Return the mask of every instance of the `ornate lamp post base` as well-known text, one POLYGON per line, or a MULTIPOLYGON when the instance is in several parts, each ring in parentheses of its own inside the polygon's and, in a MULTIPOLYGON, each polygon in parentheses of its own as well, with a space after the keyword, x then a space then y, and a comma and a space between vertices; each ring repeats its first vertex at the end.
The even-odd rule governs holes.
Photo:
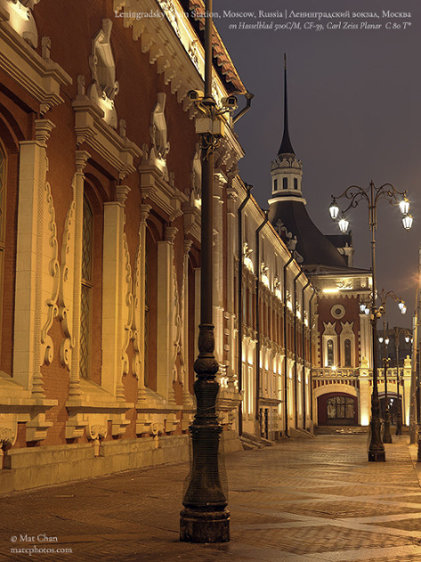
POLYGON ((380 422, 379 418, 371 419, 371 440, 368 452, 368 462, 385 462, 385 452, 383 444, 381 440, 380 431, 380 422))
POLYGON ((396 426, 396 430, 395 435, 397 435, 397 436, 402 434, 402 422, 400 414, 398 413, 396 426))
POLYGON ((390 430, 390 413, 388 410, 385 414, 385 417, 383 431, 383 443, 392 443, 392 438, 390 430))
POLYGON ((201 512, 187 508, 180 512, 180 540, 185 542, 206 543, 226 542, 230 541, 229 526, 230 515, 228 510, 220 511, 207 511, 201 512))

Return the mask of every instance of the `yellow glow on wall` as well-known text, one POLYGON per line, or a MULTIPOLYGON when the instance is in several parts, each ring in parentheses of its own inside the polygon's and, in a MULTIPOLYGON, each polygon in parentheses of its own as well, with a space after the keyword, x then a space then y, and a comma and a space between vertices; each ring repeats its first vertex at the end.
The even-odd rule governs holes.
POLYGON ((367 426, 369 425, 370 417, 370 413, 367 405, 361 405, 361 425, 363 426, 367 426))
POLYGON ((339 288, 335 287, 337 288, 327 288, 323 289, 323 293, 328 294, 335 294, 339 293, 339 288))

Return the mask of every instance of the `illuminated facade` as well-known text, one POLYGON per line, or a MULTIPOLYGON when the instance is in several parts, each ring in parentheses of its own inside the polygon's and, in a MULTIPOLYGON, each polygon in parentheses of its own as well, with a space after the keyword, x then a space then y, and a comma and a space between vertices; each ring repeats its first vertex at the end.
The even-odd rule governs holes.
MULTIPOLYGON (((200 305, 200 206, 201 168, 194 106, 187 92, 203 89, 204 56, 199 15, 186 17, 185 11, 202 7, 201 1, 132 0, 72 1, 72 9, 64 12, 55 0, 0 0, 0 208, 1 342, 0 359, 0 486, 3 491, 46 485, 143 466, 188 460, 190 438, 187 430, 194 414, 193 387, 200 305), (136 17, 138 13, 158 13, 163 17, 136 17)), ((224 135, 217 152, 214 182, 214 319, 220 390, 218 405, 226 452, 241 447, 239 433, 276 440, 288 430, 311 427, 309 305, 313 292, 308 279, 270 222, 260 227, 265 217, 238 175, 237 164, 243 153, 229 116, 223 118, 224 135)), ((246 92, 219 36, 214 33, 214 93, 218 103, 229 94, 246 92)))
MULTIPOLYGON (((272 196, 269 200, 269 220, 284 241, 317 292, 317 297, 314 301, 311 347, 314 351, 312 355, 312 403, 313 421, 315 425, 357 425, 368 426, 371 414, 372 362, 372 332, 368 309, 364 305, 369 304, 371 292, 371 271, 352 267, 353 248, 350 235, 323 235, 312 221, 307 211, 302 189, 302 163, 297 157, 291 142, 288 123, 287 88, 287 73, 285 64, 284 79, 284 132, 278 153, 272 164, 272 196)), ((396 368, 388 370, 388 396, 394 400, 400 399, 405 424, 409 418, 410 364, 409 357, 401 368, 399 390, 397 386, 396 368)), ((379 393, 382 401, 385 393, 383 369, 379 369, 379 393)))

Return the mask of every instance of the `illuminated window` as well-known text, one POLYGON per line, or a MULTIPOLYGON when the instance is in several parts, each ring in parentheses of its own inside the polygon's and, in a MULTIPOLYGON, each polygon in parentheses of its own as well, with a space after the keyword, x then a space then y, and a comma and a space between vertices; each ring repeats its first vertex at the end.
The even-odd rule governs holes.
POLYGON ((83 207, 82 244, 82 271, 81 294, 80 334, 80 376, 87 379, 89 376, 90 342, 91 330, 91 311, 92 291, 93 285, 92 281, 93 249, 93 213, 90 205, 85 195, 83 207))
POLYGON ((351 341, 350 339, 346 339, 344 342, 345 360, 345 365, 346 367, 350 367, 352 365, 351 356, 351 352, 352 346, 351 341))
POLYGON ((327 364, 328 366, 332 366, 334 363, 334 344, 332 339, 329 339, 327 342, 327 364))

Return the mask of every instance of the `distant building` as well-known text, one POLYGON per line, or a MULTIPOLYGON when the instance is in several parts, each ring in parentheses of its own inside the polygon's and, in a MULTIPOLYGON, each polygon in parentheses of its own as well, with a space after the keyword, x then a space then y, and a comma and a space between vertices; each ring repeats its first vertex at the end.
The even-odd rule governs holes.
MULTIPOLYGON (((279 151, 271 166, 272 182, 272 196, 269 200, 269 219, 288 247, 317 291, 317 299, 313 301, 315 323, 312 333, 312 384, 314 423, 319 425, 332 424, 338 425, 349 424, 368 425, 371 413, 372 343, 370 317, 360 309, 360 305, 369 301, 371 292, 371 271, 352 267, 353 248, 351 234, 323 235, 313 222, 308 214, 302 188, 302 163, 296 156, 289 134, 287 95, 287 73, 285 65, 284 78, 284 129, 279 151)), ((405 406, 407 417, 409 405, 409 383, 404 390, 407 400, 405 406)), ((398 391, 392 380, 388 389, 391 396, 398 391)), ((382 382, 379 393, 383 392, 382 382)), ((405 377, 410 377, 407 369, 405 377)))

